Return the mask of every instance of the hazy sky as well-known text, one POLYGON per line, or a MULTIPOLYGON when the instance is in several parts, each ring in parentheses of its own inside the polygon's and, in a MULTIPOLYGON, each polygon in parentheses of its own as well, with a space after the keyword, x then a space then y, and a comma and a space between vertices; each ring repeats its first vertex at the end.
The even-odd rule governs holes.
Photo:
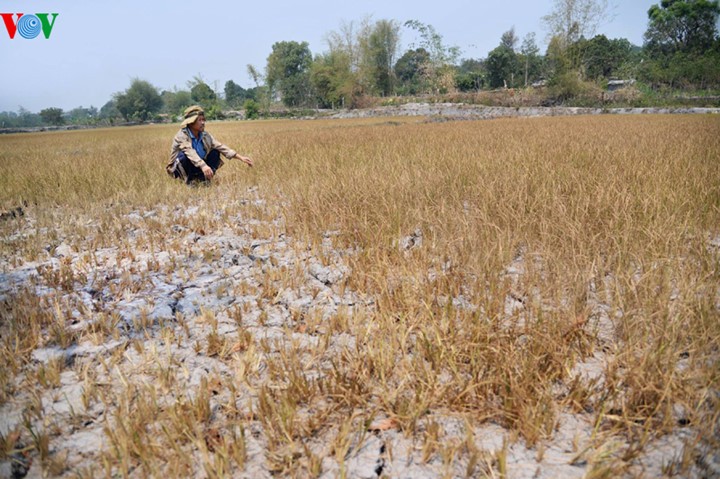
MULTIPOLYGON (((0 111, 17 111, 20 106, 34 112, 47 107, 59 107, 67 110, 80 106, 101 108, 116 92, 125 91, 134 77, 149 81, 160 89, 185 89, 188 81, 198 74, 212 87, 221 92, 229 78, 245 87, 254 86, 247 74, 248 63, 263 70, 274 41, 307 41, 313 54, 325 52, 328 48, 324 39, 328 32, 338 30, 343 22, 358 22, 368 14, 374 19, 392 19, 401 24, 410 19, 433 25, 446 44, 460 47, 463 58, 483 58, 499 44, 502 33, 513 27, 521 40, 528 33, 535 31, 538 43, 544 53, 546 33, 540 18, 552 10, 553 0, 402 0, 367 0, 353 3, 324 0, 279 0, 259 1, 205 0, 194 2, 183 0, 106 1, 90 0, 3 0, 0 4, 0 13, 59 13, 50 37, 46 40, 42 34, 29 41, 18 34, 11 41, 4 24, 0 22, 0 111)), ((625 38, 640 46, 647 26, 647 9, 660 0, 611 0, 614 18, 597 30, 610 38, 625 38)), ((403 51, 418 39, 412 30, 401 28, 401 46, 403 51)))

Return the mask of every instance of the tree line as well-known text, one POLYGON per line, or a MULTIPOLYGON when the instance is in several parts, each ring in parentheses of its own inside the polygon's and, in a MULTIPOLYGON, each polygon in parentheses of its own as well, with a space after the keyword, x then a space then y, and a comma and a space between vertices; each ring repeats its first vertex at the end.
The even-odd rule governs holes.
POLYGON ((608 15, 608 0, 555 0, 552 11, 542 19, 549 34, 547 50, 541 54, 534 31, 519 39, 514 27, 503 33, 497 46, 484 58, 460 60, 460 49, 447 43, 432 25, 413 20, 402 23, 385 19, 345 23, 326 35, 327 51, 313 55, 306 41, 279 41, 274 44, 263 69, 248 64, 247 71, 256 86, 246 89, 229 79, 221 92, 211 88, 199 75, 189 81, 185 90, 161 91, 145 80, 134 79, 127 90, 118 93, 100 109, 81 107, 65 113, 60 108, 48 108, 35 115, 22 109, 17 113, 0 113, 0 127, 15 122, 50 124, 137 121, 176 117, 187 106, 198 103, 204 106, 210 119, 222 117, 223 111, 243 109, 248 119, 269 112, 271 105, 278 103, 290 108, 355 108, 365 106, 370 99, 381 97, 432 95, 506 88, 522 88, 543 85, 551 99, 558 102, 569 101, 591 88, 602 88, 610 79, 634 79, 650 91, 687 89, 708 90, 720 88, 720 39, 717 26, 720 7, 718 0, 663 0, 649 8, 643 46, 634 45, 624 38, 612 39, 595 32, 608 15), (401 52, 400 41, 402 28, 413 31, 419 42, 401 52))

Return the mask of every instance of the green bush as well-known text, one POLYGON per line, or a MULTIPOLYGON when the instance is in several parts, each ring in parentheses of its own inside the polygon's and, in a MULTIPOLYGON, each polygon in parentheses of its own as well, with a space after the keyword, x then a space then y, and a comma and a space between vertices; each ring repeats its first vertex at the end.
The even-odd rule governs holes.
POLYGON ((205 115, 207 119, 212 120, 221 120, 225 118, 225 116, 222 111, 218 103, 215 103, 205 109, 205 115))
POLYGON ((592 82, 586 82, 581 80, 577 72, 573 71, 568 71, 557 76, 552 80, 549 89, 550 96, 557 102, 564 103, 571 100, 575 104, 596 103, 600 97, 600 87, 592 82))
POLYGON ((249 99, 244 102, 243 107, 245 111, 245 119, 255 119, 259 118, 260 108, 259 104, 255 100, 249 99))

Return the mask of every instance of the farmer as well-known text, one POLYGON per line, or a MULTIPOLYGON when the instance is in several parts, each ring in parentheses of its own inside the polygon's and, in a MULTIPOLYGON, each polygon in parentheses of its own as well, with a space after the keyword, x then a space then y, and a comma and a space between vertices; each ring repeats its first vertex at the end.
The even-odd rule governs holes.
POLYGON ((214 139, 209 133, 205 132, 205 116, 202 107, 196 105, 187 108, 184 112, 184 118, 179 132, 174 136, 169 162, 166 168, 169 175, 175 178, 181 178, 188 184, 195 182, 207 182, 211 181, 216 171, 223 165, 223 161, 220 157, 221 153, 226 159, 238 158, 249 166, 253 166, 253 159, 240 155, 235 151, 214 139))

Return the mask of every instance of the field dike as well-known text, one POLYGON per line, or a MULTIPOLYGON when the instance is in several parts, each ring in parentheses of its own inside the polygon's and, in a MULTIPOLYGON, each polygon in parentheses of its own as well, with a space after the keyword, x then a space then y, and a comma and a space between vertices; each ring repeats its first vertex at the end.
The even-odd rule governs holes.
POLYGON ((601 108, 585 107, 536 107, 520 106, 514 107, 486 106, 452 103, 409 103, 401 105, 382 106, 370 108, 343 111, 330 115, 331 118, 343 119, 354 118, 420 116, 428 116, 428 121, 451 120, 472 120, 506 118, 529 118, 551 116, 571 116, 608 114, 613 115, 670 114, 720 114, 720 108, 684 107, 670 107, 666 108, 654 107, 601 108))
MULTIPOLYGON (((550 436, 529 447, 511 431, 491 421, 478 426, 443 411, 426 411, 415 435, 400 430, 398 422, 356 404, 339 423, 330 404, 294 404, 281 390, 323 388, 321 379, 340 373, 332 362, 335 357, 358 353, 359 338, 333 326, 354 317, 368 317, 375 308, 375 299, 341 286, 351 271, 346 260, 358 252, 334 248, 334 232, 327 232, 317 248, 283 234, 283 217, 264 222, 232 212, 237 208, 265 209, 265 201, 251 187, 236 206, 203 204, 188 209, 163 207, 129 212, 122 220, 129 248, 84 248, 95 239, 60 232, 41 257, 30 263, 1 258, 0 297, 6 316, 41 315, 43 341, 27 346, 37 371, 31 377, 21 373, 6 387, 4 404, 0 408, 0 430, 6 450, 15 451, 0 463, 2 477, 160 476, 169 471, 186 476, 272 477, 290 471, 299 476, 364 478, 383 477, 497 477, 524 478, 591 477, 620 470, 627 476, 657 477, 669 473, 696 436, 678 410, 678 427, 674 433, 645 440, 642 452, 623 459, 632 446, 623 436, 600 432, 591 411, 560 410, 550 436), (287 384, 267 386, 287 362, 301 364, 302 373, 287 384), (147 231, 160 228, 172 230, 171 241, 164 245, 147 242, 147 231), (215 217, 224 227, 206 229, 193 224, 196 217, 215 217)), ((612 317, 595 290, 609 285, 591 285, 588 302, 592 310, 587 327, 609 345, 576 364, 571 374, 601 388, 605 367, 611 360, 612 317)), ((512 285, 504 301, 504 315, 521 319, 528 296, 521 285, 529 259, 522 250, 501 273, 512 285)), ((30 240, 37 231, 32 208, 18 208, 3 218, 16 231, 4 241, 30 240)), ((694 459, 691 474, 708 478, 720 473, 718 452, 709 450, 694 459)), ((423 243, 421 230, 399 240, 398 247, 408 253, 423 243)), ((73 219, 89 232, 101 228, 92 218, 79 215, 73 219)), ((460 296, 450 299, 458 309, 474 310, 478 308, 460 296)), ((359 387, 346 378, 334 378, 347 387, 359 387)))

